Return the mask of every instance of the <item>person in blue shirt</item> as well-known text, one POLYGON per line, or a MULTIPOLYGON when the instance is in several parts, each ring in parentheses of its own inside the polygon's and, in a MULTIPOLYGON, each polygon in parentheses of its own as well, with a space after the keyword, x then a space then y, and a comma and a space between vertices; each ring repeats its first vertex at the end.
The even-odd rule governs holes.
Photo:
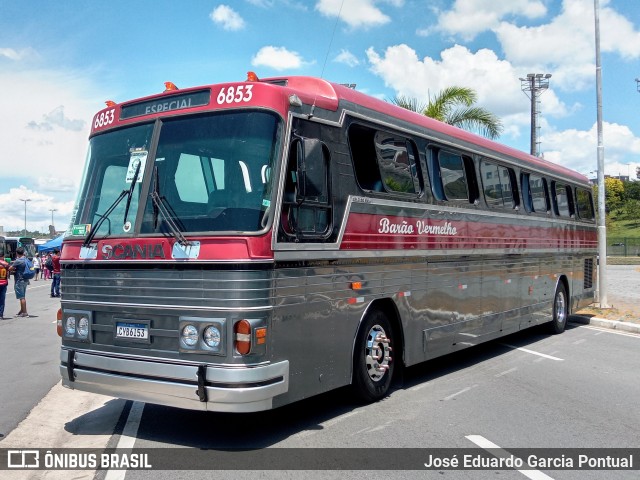
POLYGON ((23 246, 16 249, 16 259, 11 264, 9 268, 10 272, 14 273, 14 288, 16 296, 20 303, 20 310, 16 315, 16 317, 28 317, 26 298, 26 291, 30 281, 23 278, 23 273, 26 266, 23 246))

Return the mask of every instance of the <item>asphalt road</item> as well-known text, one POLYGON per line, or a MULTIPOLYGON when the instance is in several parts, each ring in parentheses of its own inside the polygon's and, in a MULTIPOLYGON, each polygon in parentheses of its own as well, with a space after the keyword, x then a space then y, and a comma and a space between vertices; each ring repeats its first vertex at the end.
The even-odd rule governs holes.
MULTIPOLYGON (((503 448, 640 448, 640 411, 637 407, 640 390, 637 373, 640 369, 640 336, 586 326, 571 325, 563 335, 547 336, 534 329, 407 369, 403 380, 384 401, 364 406, 351 400, 345 388, 272 411, 241 415, 195 412, 119 400, 60 388, 58 364, 59 340, 55 332, 55 316, 60 301, 48 297, 48 283, 33 282, 26 295, 33 318, 2 321, 0 332, 0 433, 8 437, 0 440, 0 448, 20 446, 61 447, 97 447, 112 446, 144 448, 186 447, 205 454, 235 447, 248 449, 279 448, 362 448, 386 457, 389 447, 470 449, 491 443, 503 448)), ((528 477, 516 470, 458 471, 319 471, 244 471, 241 461, 215 473, 215 478, 471 478, 519 479, 528 477)), ((176 471, 101 471, 95 475, 100 479, 183 479, 210 478, 212 474, 186 468, 176 471)), ((613 479, 638 478, 636 472, 555 470, 543 468, 527 478, 568 480, 608 478, 613 479)), ((609 272, 609 281, 617 285, 614 295, 636 294, 640 289, 640 276, 635 267, 616 267, 609 272)), ((28 477, 11 472, 2 478, 45 478, 44 472, 31 472, 28 477)), ((336 466, 323 450, 317 450, 319 465, 336 466)), ((17 301, 9 291, 7 313, 17 311, 17 301)), ((69 472, 48 472, 46 478, 69 478, 69 472)), ((75 472, 73 478, 93 478, 93 472, 75 472)), ((180 453, 173 450, 167 452, 180 460, 180 453)))
POLYGON ((56 332, 56 315, 60 305, 60 298, 50 298, 51 281, 41 280, 31 281, 26 294, 28 312, 33 316, 26 318, 12 318, 19 310, 19 304, 15 296, 11 279, 6 296, 5 316, 10 320, 0 320, 0 439, 7 435, 49 391, 59 380, 58 362, 60 346, 60 340, 56 332))

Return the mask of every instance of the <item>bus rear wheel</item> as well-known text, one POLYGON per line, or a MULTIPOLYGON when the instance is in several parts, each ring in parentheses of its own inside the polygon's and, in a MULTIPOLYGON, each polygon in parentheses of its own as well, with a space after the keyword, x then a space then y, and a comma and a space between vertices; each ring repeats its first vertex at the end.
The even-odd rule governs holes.
POLYGON ((549 334, 558 334, 563 333, 566 327, 568 316, 568 300, 565 285, 560 282, 556 289, 553 305, 553 318, 548 327, 549 334))
POLYGON ((352 385, 357 396, 362 400, 369 402, 377 401, 387 395, 393 377, 394 365, 392 354, 394 344, 392 327, 388 319, 381 311, 375 310, 367 315, 358 332, 355 346, 353 378, 352 385))

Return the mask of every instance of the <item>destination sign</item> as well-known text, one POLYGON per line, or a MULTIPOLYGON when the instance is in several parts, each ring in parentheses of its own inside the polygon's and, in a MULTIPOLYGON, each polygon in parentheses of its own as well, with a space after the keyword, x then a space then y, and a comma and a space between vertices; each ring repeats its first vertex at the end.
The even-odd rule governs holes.
POLYGON ((169 96, 122 106, 120 117, 121 120, 152 114, 191 108, 194 107, 208 105, 210 100, 210 90, 205 90, 194 92, 169 96))

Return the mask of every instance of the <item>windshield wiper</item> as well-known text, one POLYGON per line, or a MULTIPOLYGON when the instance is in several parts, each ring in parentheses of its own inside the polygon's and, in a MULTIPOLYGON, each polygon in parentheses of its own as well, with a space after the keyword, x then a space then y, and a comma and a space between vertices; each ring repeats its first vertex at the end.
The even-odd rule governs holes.
POLYGON ((178 243, 184 246, 189 246, 193 244, 185 238, 177 224, 174 220, 174 216, 170 213, 164 203, 165 199, 164 197, 160 196, 159 189, 159 184, 157 170, 157 165, 154 169, 153 179, 154 183, 153 190, 149 195, 152 201, 153 207, 153 221, 154 229, 156 229, 158 225, 158 214, 160 214, 167 225, 171 233, 178 243))
POLYGON ((84 247, 88 247, 102 224, 119 204, 125 196, 128 196, 124 217, 124 224, 126 222, 133 192, 141 167, 141 163, 138 162, 131 186, 127 189, 123 190, 120 194, 103 215, 99 215, 100 219, 96 223, 90 230, 86 236, 82 246, 84 247))
POLYGON ((123 190, 120 194, 112 204, 103 215, 99 215, 100 219, 96 223, 90 230, 86 236, 84 241, 82 245, 84 247, 88 247, 102 224, 119 204, 122 200, 129 192, 129 190, 123 190))

